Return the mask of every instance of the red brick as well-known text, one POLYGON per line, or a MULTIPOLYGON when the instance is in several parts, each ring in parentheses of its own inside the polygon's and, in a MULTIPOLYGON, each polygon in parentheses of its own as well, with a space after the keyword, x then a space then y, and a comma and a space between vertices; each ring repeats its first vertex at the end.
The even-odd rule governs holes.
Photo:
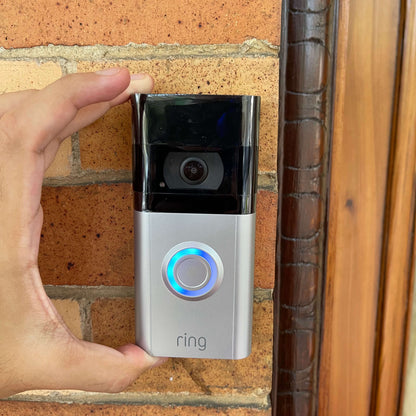
POLYGON ((64 404, 41 402, 0 402, 0 416, 7 416, 82 416, 92 414, 96 416, 147 416, 151 415, 170 416, 210 416, 214 415, 219 416, 271 416, 271 410, 260 410, 244 408, 213 408, 184 406, 178 407, 166 407, 151 405, 92 405, 70 404, 64 404))
POLYGON ((257 199, 256 226, 255 269, 255 286, 263 288, 273 288, 275 279, 276 245, 277 221, 277 208, 278 198, 276 193, 265 191, 259 191, 257 199))
MULTIPOLYGON (((123 61, 123 65, 127 66, 131 72, 148 72, 155 78, 155 93, 218 94, 236 94, 261 95, 259 171, 276 171, 277 163, 278 84, 278 57, 266 57, 264 58, 200 58, 153 60, 143 61, 123 61)), ((131 124, 130 105, 126 104, 108 112, 104 117, 85 129, 81 130, 79 134, 80 138, 81 162, 84 169, 100 170, 111 169, 131 169, 131 124)), ((77 65, 80 72, 92 71, 120 63, 98 63, 82 62, 77 65)))
POLYGON ((72 151, 72 147, 70 138, 67 138, 61 145, 52 163, 46 171, 44 176, 48 178, 55 177, 63 177, 68 176, 71 172, 72 151))
MULTIPOLYGON (((0 93, 18 91, 28 89, 38 89, 44 87, 58 79, 62 76, 62 69, 58 63, 48 62, 40 64, 32 61, 10 60, 0 61, 0 93)), ((0 21, 0 29, 2 24, 0 21)))
POLYGON ((29 47, 37 45, 59 44, 66 45, 92 45, 96 44, 117 45, 124 45, 131 42, 152 44, 167 43, 196 44, 240 43, 249 38, 264 39, 278 45, 280 30, 280 3, 272 0, 224 0, 220 2, 213 0, 201 2, 197 0, 181 1, 160 0, 156 2, 143 0, 100 0, 84 2, 73 0, 50 1, 46 0, 37 1, 31 0, 25 2, 13 0, 5 0, 0 3, 0 33, 1 45, 7 48, 29 47))
MULTIPOLYGON (((44 224, 42 232, 39 261, 44 284, 81 285, 134 285, 133 250, 134 243, 133 234, 133 217, 131 184, 122 184, 80 186, 66 187, 44 187, 42 201, 44 212, 44 224)), ((272 288, 274 283, 274 274, 277 196, 271 192, 261 190, 258 194, 257 215, 255 287, 272 288)))
POLYGON ((131 124, 131 112, 130 103, 125 103, 110 110, 102 117, 92 124, 79 131, 79 139, 81 155, 81 165, 84 170, 91 170, 100 171, 109 169, 114 170, 130 170, 132 157, 131 124))
POLYGON ((63 187, 43 187, 42 204, 44 211, 44 223, 42 231, 39 262, 44 284, 87 285, 132 285, 134 273, 133 268, 133 217, 131 184, 116 184, 114 185, 102 185, 63 187))
POLYGON ((80 309, 79 305, 76 300, 66 299, 53 299, 52 301, 55 307, 69 329, 74 335, 80 339, 82 339, 82 325, 81 320, 80 309))
MULTIPOLYGON (((145 373, 127 390, 131 391, 154 392, 183 392, 213 394, 262 392, 266 395, 271 386, 272 350, 272 336, 273 330, 272 301, 266 301, 254 304, 252 353, 248 358, 241 360, 222 360, 172 359, 166 364, 145 373)), ((91 314, 94 341, 110 346, 116 347, 126 343, 134 342, 134 299, 116 298, 118 299, 99 299, 92 306, 91 314)))

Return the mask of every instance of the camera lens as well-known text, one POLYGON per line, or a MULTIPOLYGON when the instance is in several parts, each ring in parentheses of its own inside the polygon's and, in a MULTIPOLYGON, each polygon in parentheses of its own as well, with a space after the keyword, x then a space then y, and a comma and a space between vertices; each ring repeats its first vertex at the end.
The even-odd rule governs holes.
POLYGON ((193 184, 194 185, 202 183, 206 178, 208 173, 208 169, 206 163, 202 159, 190 157, 190 158, 185 159, 182 163, 180 167, 180 173, 183 180, 189 184, 193 184))

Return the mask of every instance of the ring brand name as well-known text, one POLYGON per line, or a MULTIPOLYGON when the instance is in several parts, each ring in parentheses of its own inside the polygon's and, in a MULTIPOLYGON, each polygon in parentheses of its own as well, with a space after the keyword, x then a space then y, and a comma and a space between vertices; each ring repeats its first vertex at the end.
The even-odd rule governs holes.
POLYGON ((207 347, 207 341, 205 337, 201 336, 202 337, 197 337, 189 335, 185 332, 184 334, 177 337, 176 341, 177 347, 192 348, 197 348, 201 351, 205 351, 207 347))

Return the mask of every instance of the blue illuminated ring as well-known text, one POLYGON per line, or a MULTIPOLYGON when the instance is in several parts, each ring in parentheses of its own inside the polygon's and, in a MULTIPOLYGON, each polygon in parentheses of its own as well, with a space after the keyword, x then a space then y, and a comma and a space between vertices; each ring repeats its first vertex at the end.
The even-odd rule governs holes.
POLYGON ((189 300, 198 300, 203 299, 211 295, 217 290, 221 283, 223 278, 223 266, 220 258, 216 252, 210 247, 202 243, 196 242, 186 242, 173 247, 166 255, 162 265, 162 274, 166 285, 171 292, 177 296, 189 300), (210 271, 210 275, 207 282, 200 289, 192 290, 182 286, 175 275, 175 269, 179 263, 187 258, 194 258, 201 257, 208 264, 210 271))

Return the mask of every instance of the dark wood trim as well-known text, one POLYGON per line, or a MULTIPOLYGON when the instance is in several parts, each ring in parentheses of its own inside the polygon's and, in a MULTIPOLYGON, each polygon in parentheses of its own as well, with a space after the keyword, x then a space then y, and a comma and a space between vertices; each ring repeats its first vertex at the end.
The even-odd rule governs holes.
POLYGON ((322 296, 324 281, 327 200, 328 192, 329 153, 331 138, 331 112, 333 96, 333 70, 335 50, 334 29, 336 18, 336 2, 329 0, 283 0, 281 50, 279 148, 278 174, 279 178, 279 202, 276 275, 276 288, 274 294, 275 316, 273 388, 271 397, 274 416, 316 415, 318 396, 318 374, 320 351, 322 304, 322 296))

